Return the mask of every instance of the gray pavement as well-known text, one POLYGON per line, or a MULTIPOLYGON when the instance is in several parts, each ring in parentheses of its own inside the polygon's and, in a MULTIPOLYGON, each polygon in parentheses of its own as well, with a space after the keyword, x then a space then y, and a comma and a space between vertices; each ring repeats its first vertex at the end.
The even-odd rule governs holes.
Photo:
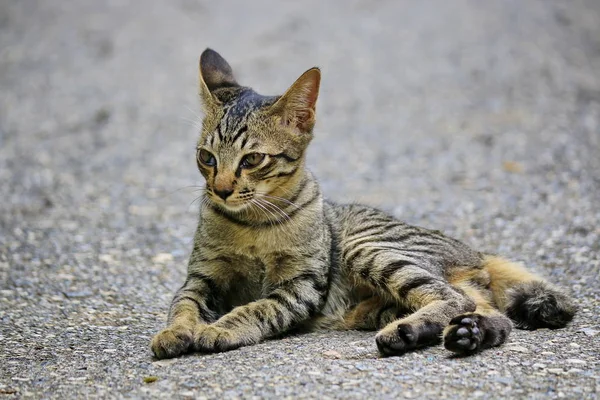
POLYGON ((549 1, 259 1, 18 1, 0 1, 0 398, 395 398, 597 398, 600 390, 600 2, 593 0, 549 1), (308 159, 330 199, 375 204, 412 223, 441 229, 481 249, 512 257, 567 288, 582 309, 570 327, 556 331, 515 332, 505 346, 468 358, 452 358, 440 346, 393 358, 379 359, 371 332, 335 332, 293 336, 222 354, 189 356, 169 361, 152 360, 148 341, 164 324, 171 296, 183 281, 198 209, 194 187, 202 182, 193 160, 199 108, 196 96, 197 58, 206 46, 212 46, 230 61, 240 80, 264 94, 282 93, 305 69, 318 64, 324 73, 315 138, 308 159))

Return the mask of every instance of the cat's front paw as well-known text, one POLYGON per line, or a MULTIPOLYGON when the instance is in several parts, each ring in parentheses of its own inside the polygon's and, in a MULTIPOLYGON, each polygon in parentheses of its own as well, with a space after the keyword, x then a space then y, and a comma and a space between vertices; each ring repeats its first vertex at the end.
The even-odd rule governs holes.
POLYGON ((174 325, 164 329, 154 336, 151 342, 151 349, 155 356, 155 357, 160 359, 177 357, 190 351, 192 348, 194 341, 194 335, 192 329, 181 325, 174 325))
POLYGON ((381 354, 385 356, 396 355, 401 355, 407 352, 418 348, 435 344, 439 342, 439 338, 442 328, 439 324, 427 321, 409 322, 396 321, 389 324, 377 334, 376 339, 377 346, 381 354))
POLYGON ((245 345, 252 344, 256 342, 247 335, 243 334, 237 330, 224 328, 214 325, 208 325, 201 329, 196 331, 194 335, 194 347, 196 351, 203 352, 221 352, 235 349, 245 345))

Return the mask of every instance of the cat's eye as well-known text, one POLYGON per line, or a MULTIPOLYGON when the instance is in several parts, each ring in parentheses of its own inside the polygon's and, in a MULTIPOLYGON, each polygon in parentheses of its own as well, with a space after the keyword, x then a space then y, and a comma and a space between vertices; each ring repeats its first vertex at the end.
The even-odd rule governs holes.
POLYGON ((240 164, 241 168, 253 168, 257 166, 264 160, 265 156, 265 154, 261 153, 251 153, 244 156, 240 164))
POLYGON ((216 160, 214 156, 208 151, 204 149, 200 149, 198 153, 198 160, 203 164, 207 166, 215 166, 216 164, 216 160))

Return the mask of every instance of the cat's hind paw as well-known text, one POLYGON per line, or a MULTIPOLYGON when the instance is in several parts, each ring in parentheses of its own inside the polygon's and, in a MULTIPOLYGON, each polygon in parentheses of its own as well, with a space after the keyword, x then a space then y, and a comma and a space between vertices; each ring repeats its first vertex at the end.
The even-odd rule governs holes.
POLYGON ((390 324, 380 331, 376 336, 376 343, 379 351, 383 356, 401 355, 409 351, 419 348, 439 343, 439 336, 442 330, 442 326, 436 323, 424 322, 416 324, 404 323, 400 321, 395 321, 390 324))
POLYGON ((453 352, 461 354, 469 354, 477 352, 480 349, 484 333, 480 326, 480 319, 485 317, 476 314, 460 315, 453 319, 445 330, 444 337, 444 344, 445 348, 453 352))

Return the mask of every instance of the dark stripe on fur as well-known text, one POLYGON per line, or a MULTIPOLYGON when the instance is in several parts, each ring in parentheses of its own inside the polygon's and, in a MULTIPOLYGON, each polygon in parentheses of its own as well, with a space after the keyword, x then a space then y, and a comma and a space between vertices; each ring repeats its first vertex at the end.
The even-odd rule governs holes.
POLYGON ((265 175, 266 175, 272 172, 277 166, 277 160, 273 159, 270 159, 263 167, 256 171, 252 173, 253 177, 258 180, 260 180, 264 179, 265 175))
POLYGON ((297 282, 302 281, 307 281, 315 283, 315 288, 319 287, 323 290, 325 289, 321 287, 323 287, 324 283, 320 281, 324 280, 325 276, 312 272, 305 272, 295 277, 281 283, 278 287, 284 287, 290 285, 292 285, 297 282))
POLYGON ((276 292, 270 294, 267 298, 276 302, 282 306, 289 310, 291 310, 296 306, 288 300, 285 296, 280 293, 276 292))
POLYGON ((271 155, 269 156, 276 158, 282 158, 289 162, 293 162, 298 161, 300 157, 296 158, 294 158, 284 153, 278 153, 280 154, 271 155))
POLYGON ((241 146, 242 150, 246 145, 248 140, 248 136, 244 136, 242 140, 241 146))
POLYGON ((231 143, 234 144, 239 139, 242 134, 248 130, 248 126, 247 125, 243 125, 233 137, 231 143))
MULTIPOLYGON (((389 224, 384 222, 385 223, 380 223, 366 224, 365 226, 361 227, 358 229, 350 232, 346 240, 350 240, 357 236, 358 236, 368 231, 376 229, 380 230, 383 229, 389 229, 389 224)), ((379 234, 384 233, 379 231, 371 234, 379 234)))
POLYGON ((410 279, 402 284, 398 291, 398 295, 402 298, 406 296, 409 292, 419 287, 433 283, 435 280, 434 278, 427 276, 419 276, 414 278, 410 279))
POLYGON ((184 300, 187 300, 193 303, 197 307, 198 316, 201 321, 210 323, 216 320, 216 316, 214 312, 204 306, 197 300, 190 296, 186 295, 182 295, 182 296, 176 299, 173 304, 175 304, 184 300))
POLYGON ((391 276, 398 271, 407 266, 414 266, 415 264, 407 260, 399 260, 388 264, 382 268, 380 274, 382 283, 387 283, 391 276))
POLYGON ((295 166, 291 171, 287 172, 280 172, 276 174, 272 175, 266 176, 260 179, 264 180, 268 179, 285 177, 293 175, 298 169, 298 166, 295 166))
POLYGON ((330 243, 330 247, 329 258, 328 263, 329 267, 327 271, 327 287, 325 295, 323 298, 324 301, 329 294, 333 280, 337 277, 339 273, 340 261, 339 247, 338 237, 334 234, 333 227, 330 221, 324 216, 325 222, 327 225, 331 242, 330 243))
POLYGON ((320 196, 320 192, 316 191, 312 197, 301 205, 290 212, 288 214, 289 217, 292 218, 306 207, 310 205, 316 201, 320 196))
POLYGON ((290 203, 295 203, 303 192, 307 185, 308 185, 309 179, 305 178, 300 182, 298 187, 292 198, 289 199, 290 203))
POLYGON ((213 279, 208 276, 197 271, 190 271, 188 274, 186 281, 186 284, 190 282, 192 280, 199 280, 206 284, 210 292, 214 294, 215 293, 219 291, 218 285, 216 283, 213 279))

